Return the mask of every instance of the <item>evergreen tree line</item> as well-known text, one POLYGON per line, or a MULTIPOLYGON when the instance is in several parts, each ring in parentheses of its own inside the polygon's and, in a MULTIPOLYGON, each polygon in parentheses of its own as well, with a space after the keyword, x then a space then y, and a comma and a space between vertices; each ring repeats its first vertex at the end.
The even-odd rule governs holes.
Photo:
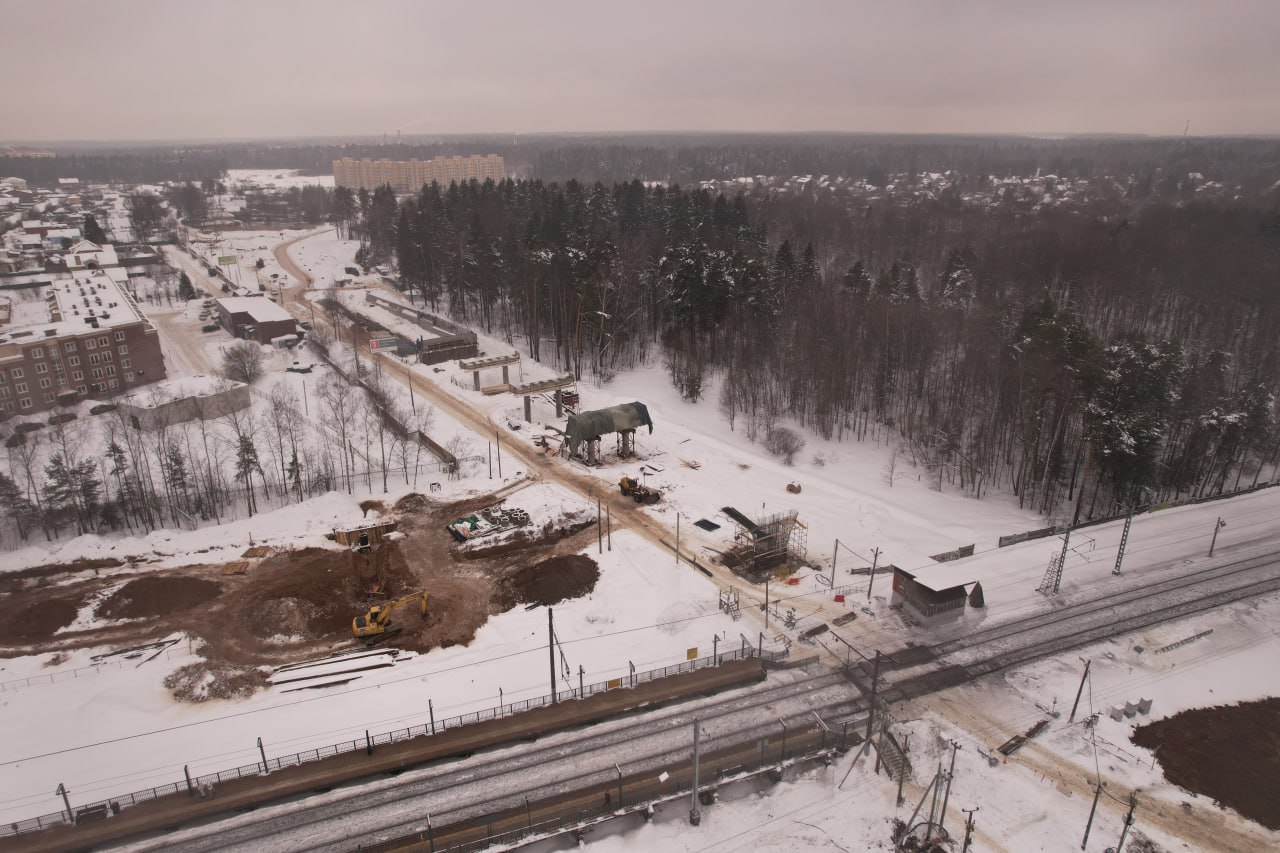
POLYGON ((992 487, 1011 489, 1025 505, 1047 514, 1106 515, 1133 502, 1215 493, 1255 482, 1278 461, 1273 390, 1279 379, 1276 279, 1280 269, 1280 216, 1266 208, 1227 201, 1177 205, 1131 201, 1105 215, 1050 210, 1034 213, 895 200, 821 207, 803 195, 746 197, 629 182, 611 186, 510 180, 438 187, 398 200, 388 187, 350 195, 350 218, 337 224, 361 240, 365 262, 396 261, 402 281, 436 309, 528 349, 531 356, 577 375, 607 381, 618 371, 659 355, 686 400, 713 399, 732 427, 765 442, 788 417, 826 438, 893 440, 935 479, 979 497, 992 487))
POLYGON ((58 177, 76 176, 86 181, 127 183, 196 182, 232 168, 300 169, 306 174, 331 174, 333 160, 345 157, 401 160, 484 153, 503 155, 510 173, 553 181, 610 182, 635 179, 684 183, 749 176, 829 175, 862 178, 882 188, 892 175, 950 171, 969 179, 1050 173, 1069 178, 1136 176, 1155 198, 1169 199, 1177 181, 1192 171, 1253 196, 1270 191, 1280 179, 1280 142, 1273 139, 1163 138, 1096 138, 1038 139, 1010 136, 985 137, 937 135, 807 134, 631 134, 601 136, 507 135, 409 137, 400 145, 378 140, 216 143, 176 147, 159 145, 126 149, 56 146, 57 158, 46 159, 0 156, 0 176, 19 176, 39 186, 54 186, 58 177))

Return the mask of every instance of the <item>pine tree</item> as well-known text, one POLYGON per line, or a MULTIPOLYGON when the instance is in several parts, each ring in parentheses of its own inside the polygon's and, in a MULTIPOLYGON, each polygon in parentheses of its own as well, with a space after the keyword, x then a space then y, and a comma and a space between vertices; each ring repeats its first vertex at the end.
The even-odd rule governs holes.
POLYGON ((104 245, 107 241, 106 235, 94 216, 91 214, 86 214, 83 223, 83 233, 84 239, 99 245, 104 245))

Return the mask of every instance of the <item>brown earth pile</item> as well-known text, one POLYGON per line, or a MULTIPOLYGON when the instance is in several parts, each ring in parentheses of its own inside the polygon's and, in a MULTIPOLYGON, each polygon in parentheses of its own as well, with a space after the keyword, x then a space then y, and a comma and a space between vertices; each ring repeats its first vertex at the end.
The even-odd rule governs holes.
POLYGON ((217 598, 222 593, 222 586, 214 581, 184 576, 147 576, 130 581, 98 605, 95 612, 98 616, 111 619, 160 617, 187 610, 217 598))
POLYGON ((1132 737, 1136 744, 1154 750, 1168 780, 1185 789, 1211 797, 1216 801, 1273 830, 1280 830, 1280 697, 1253 702, 1191 710, 1138 728, 1132 737))
POLYGON ((406 495, 398 500, 394 505, 395 512, 400 513, 420 513, 428 511, 431 507, 431 502, 427 497, 419 493, 414 492, 406 495))
POLYGON ((82 600, 81 596, 54 598, 40 602, 34 606, 19 593, 0 600, 0 644, 24 644, 50 638, 60 629, 72 623, 78 614, 82 600))
POLYGON ((576 554, 555 557, 520 568, 500 578, 494 597, 495 602, 504 609, 525 603, 552 604, 585 595, 593 590, 599 575, 599 568, 595 561, 585 555, 576 554))
POLYGON ((248 697, 265 685, 265 675, 256 668, 240 667, 206 661, 202 661, 181 667, 166 677, 164 684, 178 701, 202 702, 211 699, 234 699, 248 697))

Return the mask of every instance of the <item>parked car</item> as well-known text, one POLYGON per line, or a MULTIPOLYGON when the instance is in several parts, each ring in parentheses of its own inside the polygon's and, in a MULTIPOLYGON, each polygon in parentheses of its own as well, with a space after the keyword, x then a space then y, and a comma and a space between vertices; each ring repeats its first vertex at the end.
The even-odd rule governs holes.
POLYGON ((206 324, 201 327, 201 331, 205 333, 209 333, 218 331, 220 327, 218 324, 206 324))
POLYGON ((355 276, 360 275, 360 271, 355 267, 348 266, 343 269, 347 274, 355 276))

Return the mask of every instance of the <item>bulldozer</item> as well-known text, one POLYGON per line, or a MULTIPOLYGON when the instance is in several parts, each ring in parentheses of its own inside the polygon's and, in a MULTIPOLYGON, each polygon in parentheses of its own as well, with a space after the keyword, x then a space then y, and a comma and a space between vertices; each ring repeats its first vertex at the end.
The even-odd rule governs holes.
POLYGON ((399 633, 403 629, 392 624, 391 614, 394 609, 418 599, 421 616, 426 617, 429 595, 425 590, 410 594, 385 602, 372 605, 365 614, 354 618, 352 625, 354 637, 362 640, 367 645, 373 645, 399 633))
POLYGON ((619 482, 620 491, 623 495, 632 497, 636 503, 655 504, 661 500, 661 492, 656 489, 647 486, 634 479, 624 475, 619 482))

